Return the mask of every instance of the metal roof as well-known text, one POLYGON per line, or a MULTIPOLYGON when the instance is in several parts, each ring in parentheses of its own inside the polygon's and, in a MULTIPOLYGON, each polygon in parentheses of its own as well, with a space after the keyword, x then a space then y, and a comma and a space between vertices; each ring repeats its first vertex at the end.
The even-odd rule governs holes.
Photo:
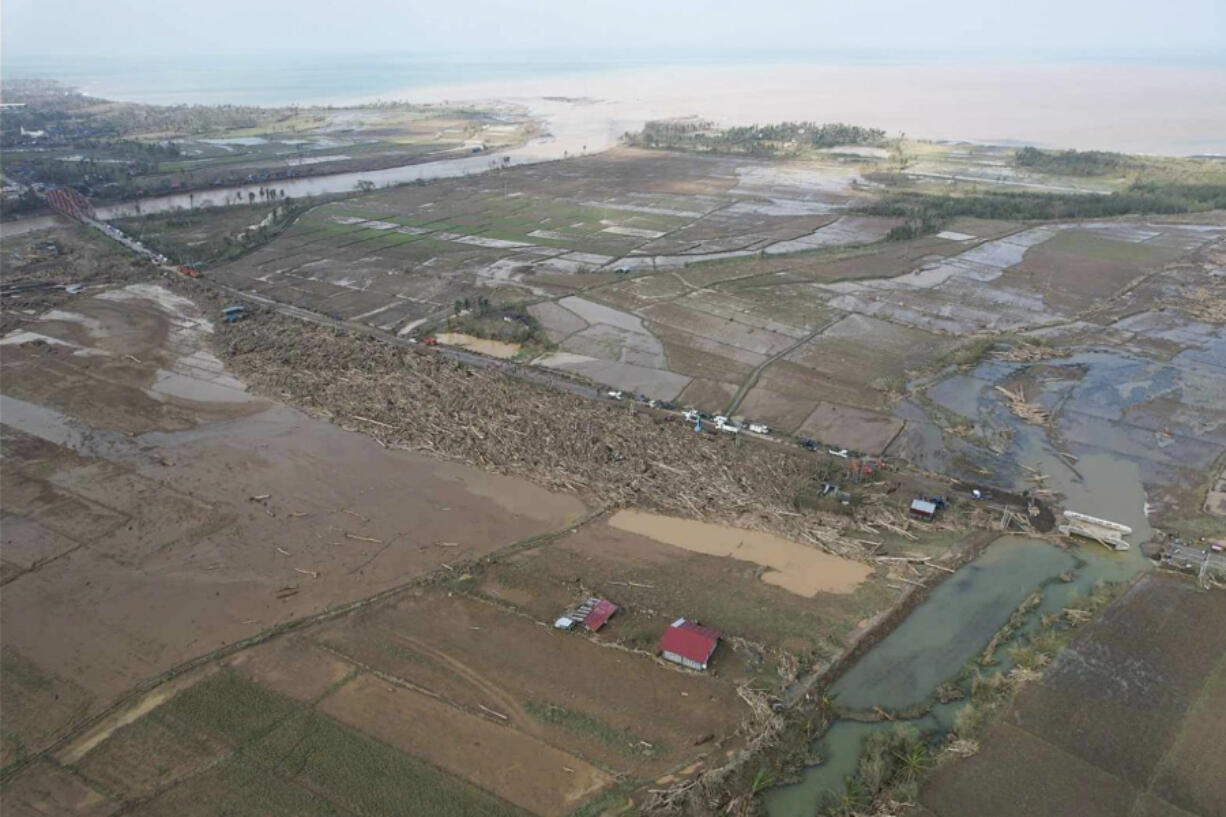
POLYGON ((721 635, 719 631, 690 622, 680 618, 670 626, 659 642, 658 651, 673 653, 697 663, 705 665, 714 651, 721 635))
POLYGON ((583 620, 584 625, 590 630, 594 632, 600 629, 618 610, 618 606, 614 604, 606 599, 600 599, 583 620))
POLYGON ((913 499, 910 505, 910 510, 919 512, 928 515, 935 515, 937 508, 936 504, 930 501, 919 499, 913 499))

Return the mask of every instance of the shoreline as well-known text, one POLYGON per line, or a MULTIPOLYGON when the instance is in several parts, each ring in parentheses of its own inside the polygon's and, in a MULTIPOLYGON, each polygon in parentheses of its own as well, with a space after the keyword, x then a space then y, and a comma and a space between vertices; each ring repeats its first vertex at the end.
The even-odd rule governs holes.
POLYGON ((668 70, 638 68, 589 74, 411 88, 381 98, 404 98, 412 102, 505 101, 532 106, 548 97, 588 100, 617 112, 621 118, 645 119, 697 116, 727 127, 789 120, 840 121, 902 133, 913 139, 1019 147, 1028 144, 1047 149, 1111 150, 1121 153, 1184 156, 1226 153, 1226 68, 1081 64, 1040 65, 984 62, 881 65, 837 65, 810 63, 674 67, 668 70))
MULTIPOLYGON (((895 59, 862 60, 834 57, 749 60, 708 58, 656 62, 579 62, 570 70, 547 71, 523 74, 510 62, 505 77, 412 85, 371 93, 310 88, 270 90, 269 95, 295 99, 282 105, 351 107, 393 101, 416 103, 499 102, 526 105, 534 115, 546 114, 562 100, 583 101, 611 120, 629 122, 694 115, 727 126, 791 120, 838 121, 878 128, 919 140, 1060 149, 1100 150, 1167 156, 1226 155, 1226 64, 1198 62, 1063 61, 1046 63, 1018 58, 998 59, 933 60, 900 55, 895 59)), ((174 105, 173 95, 133 80, 131 93, 101 86, 83 79, 65 81, 118 101, 174 105)), ((455 75, 471 74, 472 63, 458 62, 455 75)), ((387 73, 367 80, 387 87, 387 73)), ((360 85, 364 77, 356 72, 345 84, 360 85)), ((241 98, 236 87, 234 104, 258 104, 241 98)), ((192 104, 201 94, 195 92, 180 103, 192 104)), ((220 85, 215 94, 231 93, 220 85)))

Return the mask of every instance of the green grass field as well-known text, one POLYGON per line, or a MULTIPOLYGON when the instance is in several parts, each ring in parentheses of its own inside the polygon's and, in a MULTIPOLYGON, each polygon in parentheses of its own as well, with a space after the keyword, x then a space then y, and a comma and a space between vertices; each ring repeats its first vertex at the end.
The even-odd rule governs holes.
POLYGON ((462 780, 336 722, 331 717, 244 678, 225 668, 182 692, 143 718, 116 731, 75 765, 76 774, 114 798, 144 801, 133 813, 145 817, 327 817, 345 815, 368 817, 525 817, 525 812, 462 780))

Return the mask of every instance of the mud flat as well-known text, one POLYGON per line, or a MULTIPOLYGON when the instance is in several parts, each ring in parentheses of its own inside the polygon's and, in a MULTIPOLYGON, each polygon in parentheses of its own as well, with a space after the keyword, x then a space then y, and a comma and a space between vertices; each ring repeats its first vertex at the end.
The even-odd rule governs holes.
POLYGON ((278 625, 378 593, 440 568, 440 562, 471 557, 570 523, 585 511, 581 502, 519 481, 381 446, 372 439, 252 394, 207 352, 213 323, 189 301, 155 284, 136 284, 74 299, 71 306, 29 321, 19 333, 40 336, 3 346, 3 580, 5 729, 3 767, 37 753, 129 689, 198 656, 278 625))
POLYGON ((642 535, 690 551, 715 556, 725 556, 759 565, 767 569, 761 577, 762 581, 810 598, 821 592, 851 593, 873 570, 865 564, 836 556, 773 534, 631 510, 620 510, 609 519, 610 526, 642 535))

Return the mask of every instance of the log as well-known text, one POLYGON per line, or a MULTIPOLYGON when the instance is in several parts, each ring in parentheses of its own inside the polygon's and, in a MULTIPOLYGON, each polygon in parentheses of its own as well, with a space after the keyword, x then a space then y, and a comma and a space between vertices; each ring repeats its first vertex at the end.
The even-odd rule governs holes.
POLYGON ((498 712, 483 705, 478 703, 478 707, 484 711, 505 721, 509 721, 509 717, 502 713, 498 712))

